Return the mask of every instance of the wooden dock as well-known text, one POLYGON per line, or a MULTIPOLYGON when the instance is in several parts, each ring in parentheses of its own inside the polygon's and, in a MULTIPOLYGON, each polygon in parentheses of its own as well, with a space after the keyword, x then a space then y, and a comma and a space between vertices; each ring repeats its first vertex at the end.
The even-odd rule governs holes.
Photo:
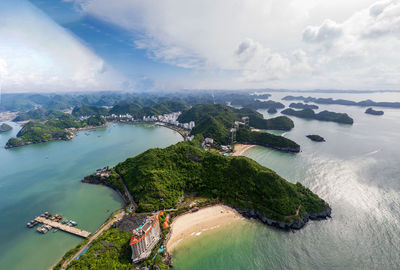
POLYGON ((53 221, 47 219, 42 217, 36 217, 35 220, 40 223, 48 225, 54 228, 56 228, 66 232, 85 238, 89 237, 91 233, 87 231, 85 231, 75 227, 73 227, 63 224, 53 221))

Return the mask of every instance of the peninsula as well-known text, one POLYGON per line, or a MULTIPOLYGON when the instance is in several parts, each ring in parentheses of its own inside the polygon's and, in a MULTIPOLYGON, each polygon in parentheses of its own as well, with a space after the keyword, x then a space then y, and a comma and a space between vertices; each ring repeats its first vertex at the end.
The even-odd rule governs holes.
POLYGON ((270 225, 274 225, 283 228, 301 229, 309 219, 324 218, 330 215, 329 205, 300 183, 293 184, 285 180, 273 171, 262 166, 256 162, 246 157, 229 157, 214 153, 205 151, 200 148, 197 140, 182 142, 164 149, 151 149, 135 157, 118 164, 113 170, 113 174, 104 182, 122 191, 120 182, 125 183, 130 193, 134 195, 134 199, 137 204, 137 211, 146 212, 174 208, 181 197, 186 193, 192 193, 209 198, 216 198, 220 201, 235 208, 245 216, 253 216, 270 225))
POLYGON ((339 113, 327 111, 326 110, 319 113, 315 113, 312 109, 294 110, 290 108, 283 110, 281 113, 286 115, 295 116, 300 118, 313 119, 321 121, 326 121, 339 123, 344 124, 348 124, 352 125, 353 123, 353 119, 345 113, 339 113))
POLYGON ((44 123, 33 121, 26 123, 21 130, 17 133, 16 138, 10 138, 6 144, 5 148, 11 148, 57 140, 69 140, 73 138, 73 134, 70 130, 74 130, 86 128, 97 127, 105 125, 106 121, 102 118, 98 116, 93 116, 88 118, 84 120, 79 120, 71 115, 66 114, 56 119, 49 120, 44 123))

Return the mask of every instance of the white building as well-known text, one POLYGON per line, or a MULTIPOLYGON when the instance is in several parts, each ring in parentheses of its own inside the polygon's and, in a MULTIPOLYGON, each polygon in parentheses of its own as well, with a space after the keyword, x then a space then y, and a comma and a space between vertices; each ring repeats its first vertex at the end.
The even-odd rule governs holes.
POLYGON ((136 263, 147 258, 151 253, 152 249, 153 249, 160 239, 161 232, 160 227, 158 215, 156 215, 147 218, 144 224, 140 226, 136 229, 133 232, 130 242, 132 253, 132 262, 136 263))

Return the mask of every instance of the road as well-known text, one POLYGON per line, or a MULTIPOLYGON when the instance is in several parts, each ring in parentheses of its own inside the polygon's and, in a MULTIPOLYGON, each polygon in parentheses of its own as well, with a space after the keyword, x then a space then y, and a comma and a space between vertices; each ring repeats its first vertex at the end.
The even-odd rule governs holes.
POLYGON ((113 217, 113 218, 106 222, 97 230, 95 234, 94 234, 90 237, 88 242, 71 258, 64 262, 61 268, 62 269, 66 269, 67 266, 74 260, 96 239, 101 235, 104 231, 109 229, 113 223, 118 221, 122 219, 125 214, 125 211, 121 211, 123 212, 119 213, 113 217))

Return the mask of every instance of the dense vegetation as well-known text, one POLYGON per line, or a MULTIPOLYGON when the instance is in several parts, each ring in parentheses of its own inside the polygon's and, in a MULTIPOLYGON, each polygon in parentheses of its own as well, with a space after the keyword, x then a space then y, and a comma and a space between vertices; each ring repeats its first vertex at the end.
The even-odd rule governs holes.
POLYGON ((11 126, 5 123, 4 123, 0 125, 0 133, 2 132, 6 132, 11 130, 12 128, 11 126))
POLYGON ((21 146, 27 144, 44 142, 57 139, 64 139, 64 140, 68 139, 71 134, 63 129, 49 125, 38 122, 31 121, 24 125, 24 126, 18 133, 16 138, 10 138, 5 147, 14 147, 21 146))
POLYGON ((51 119, 63 116, 64 114, 63 112, 56 110, 48 110, 41 108, 36 108, 38 109, 31 110, 27 112, 19 112, 17 116, 13 121, 19 121, 34 120, 38 120, 42 121, 51 119))
POLYGON ((159 103, 155 104, 151 106, 141 106, 140 104, 132 102, 128 103, 117 104, 110 110, 110 114, 120 115, 129 114, 136 118, 142 118, 143 116, 160 115, 175 112, 189 110, 189 106, 184 102, 180 100, 166 100, 159 103))
POLYGON ((89 126, 100 126, 105 124, 105 120, 99 116, 93 116, 87 119, 82 121, 78 121, 78 119, 72 115, 64 114, 63 116, 56 119, 50 120, 44 123, 33 121, 31 121, 24 125, 22 129, 17 133, 17 138, 10 138, 5 147, 9 148, 13 147, 22 146, 26 144, 38 143, 45 142, 53 140, 67 140, 73 137, 71 133, 65 129, 70 128, 81 128, 89 126))
POLYGON ((372 108, 368 108, 365 112, 366 114, 377 115, 383 115, 384 113, 384 111, 375 110, 372 108))
POLYGON ((256 210, 271 218, 278 220, 285 220, 288 216, 296 214, 296 210, 301 206, 300 216, 304 216, 306 212, 317 213, 325 210, 327 204, 316 195, 299 183, 295 184, 289 183, 274 172, 245 157, 228 157, 218 154, 204 151, 192 142, 182 142, 164 149, 151 149, 135 157, 130 158, 116 166, 115 170, 124 180, 131 194, 135 194, 134 198, 138 205, 138 211, 144 212, 167 208, 174 208, 181 196, 185 193, 196 193, 201 196, 213 198, 217 198, 227 204, 232 205, 240 209, 251 209, 256 210))
POLYGON ((125 270, 132 269, 131 258, 131 250, 129 244, 131 233, 121 231, 116 228, 112 228, 104 232, 100 237, 93 241, 89 249, 85 254, 81 255, 79 259, 73 261, 68 265, 67 269, 127 269, 125 270))
POLYGON ((84 104, 86 105, 77 106, 73 109, 72 114, 73 115, 78 117, 83 116, 103 116, 108 115, 108 110, 105 108, 100 106, 88 105, 84 104))
POLYGON ((272 148, 284 151, 291 152, 300 152, 300 146, 293 141, 281 136, 277 136, 266 132, 253 132, 249 129, 244 127, 237 130, 237 141, 241 143, 248 144, 254 144, 272 148))
POLYGON ((299 110, 297 111, 290 108, 284 110, 280 113, 301 118, 313 119, 323 121, 327 121, 340 123, 345 124, 353 124, 353 119, 345 113, 339 113, 327 111, 326 110, 319 113, 315 113, 312 109, 307 109, 299 110))
POLYGON ((262 115, 254 110, 247 108, 237 109, 221 104, 208 104, 204 105, 198 105, 193 107, 180 115, 178 119, 179 122, 186 122, 195 121, 197 126, 190 132, 194 135, 201 134, 206 137, 210 137, 220 144, 228 144, 229 140, 230 130, 233 126, 235 121, 243 121, 242 117, 249 117, 249 125, 255 128, 262 129, 266 129, 289 130, 294 127, 293 121, 284 116, 270 119, 264 119, 262 115))
POLYGON ((316 105, 311 104, 297 103, 292 103, 288 106, 291 108, 300 109, 318 109, 320 108, 316 105))
POLYGON ((315 98, 311 97, 295 96, 287 96, 282 99, 285 100, 301 100, 305 102, 313 102, 317 104, 336 104, 340 105, 357 106, 365 107, 370 106, 384 107, 395 108, 400 108, 400 102, 375 102, 371 100, 366 100, 358 102, 348 100, 340 99, 334 100, 336 99, 328 98, 315 98))

